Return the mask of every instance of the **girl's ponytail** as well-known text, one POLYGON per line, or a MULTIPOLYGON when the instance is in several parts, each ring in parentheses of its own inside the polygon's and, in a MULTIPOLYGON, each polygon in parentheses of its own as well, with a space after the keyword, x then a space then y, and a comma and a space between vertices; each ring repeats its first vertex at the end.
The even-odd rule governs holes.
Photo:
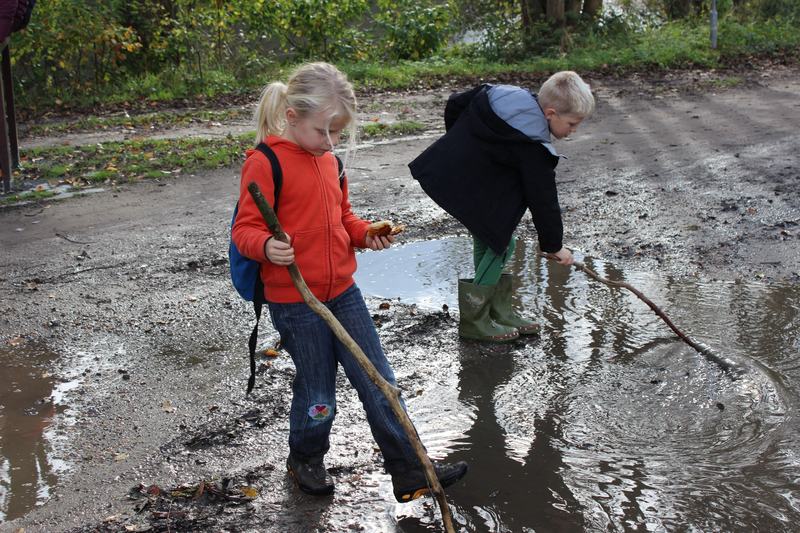
POLYGON ((287 85, 281 82, 273 82, 266 86, 262 93, 261 97, 255 112, 256 132, 256 137, 255 141, 256 145, 263 141, 268 135, 280 135, 285 128, 286 124, 285 112, 287 105, 287 85))

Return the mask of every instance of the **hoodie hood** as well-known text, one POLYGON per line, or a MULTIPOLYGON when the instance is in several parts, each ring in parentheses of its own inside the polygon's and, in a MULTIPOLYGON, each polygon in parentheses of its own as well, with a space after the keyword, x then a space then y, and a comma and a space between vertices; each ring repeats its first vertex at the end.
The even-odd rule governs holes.
POLYGON ((555 158, 559 156, 552 144, 548 123, 536 96, 526 89, 509 85, 489 86, 487 93, 489 105, 498 118, 532 141, 541 143, 555 158))

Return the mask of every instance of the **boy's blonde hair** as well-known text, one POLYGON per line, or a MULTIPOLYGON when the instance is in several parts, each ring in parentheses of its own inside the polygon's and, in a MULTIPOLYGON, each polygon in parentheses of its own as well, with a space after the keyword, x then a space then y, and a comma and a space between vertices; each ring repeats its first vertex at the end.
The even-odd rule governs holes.
POLYGON ((303 64, 292 72, 286 84, 279 81, 270 83, 263 91, 255 112, 256 132, 255 145, 261 142, 269 135, 282 135, 287 125, 286 110, 291 107, 302 117, 318 112, 329 113, 328 124, 335 118, 344 118, 349 122, 345 133, 348 138, 347 147, 348 155, 356 143, 357 124, 355 120, 356 110, 356 98, 351 84, 343 73, 332 64, 321 62, 303 64))
POLYGON ((554 74, 544 82, 538 94, 539 105, 543 108, 549 107, 562 114, 571 114, 586 118, 593 113, 595 102, 589 85, 584 82, 575 71, 562 71, 554 74))

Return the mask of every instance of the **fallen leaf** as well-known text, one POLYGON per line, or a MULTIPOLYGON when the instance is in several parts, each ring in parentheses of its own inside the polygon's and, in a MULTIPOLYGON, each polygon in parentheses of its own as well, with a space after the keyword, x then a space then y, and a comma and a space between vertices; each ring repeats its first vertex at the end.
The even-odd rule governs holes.
POLYGON ((245 486, 240 488, 240 491, 245 497, 254 499, 258 496, 258 492, 257 489, 251 486, 245 486))
POLYGON ((196 500, 200 498, 205 490, 205 484, 202 480, 199 484, 197 489, 194 494, 194 499, 196 500))
POLYGON ((8 340, 8 344, 11 346, 18 346, 24 343, 24 339, 22 336, 18 336, 8 340))
POLYGON ((273 348, 269 348, 263 351, 263 355, 267 357, 273 357, 271 358, 277 357, 279 356, 279 352, 273 348))

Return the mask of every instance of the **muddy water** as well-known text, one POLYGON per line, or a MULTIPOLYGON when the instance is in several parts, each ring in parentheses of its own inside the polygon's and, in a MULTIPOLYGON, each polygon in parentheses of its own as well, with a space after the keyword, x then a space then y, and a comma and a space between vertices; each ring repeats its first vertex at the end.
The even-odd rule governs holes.
POLYGON ((55 415, 64 412, 63 393, 75 384, 56 381, 51 375, 49 369, 56 357, 46 347, 27 343, 23 338, 12 339, 6 346, 0 346, 0 361, 2 365, 2 375, 0 379, 0 523, 22 516, 34 507, 46 501, 57 483, 58 474, 66 466, 53 455, 53 446, 58 438, 50 427, 55 415))
MULTIPOLYGON (((542 338, 500 347, 457 341, 452 348, 458 369, 453 386, 426 391, 426 403, 437 409, 409 409, 433 456, 470 462, 470 474, 447 493, 460 527, 468 531, 745 530, 790 531, 800 519, 800 445, 797 441, 800 398, 800 287, 685 279, 673 280, 656 272, 621 272, 608 263, 586 260, 601 275, 629 282, 662 307, 678 326, 736 362, 743 372, 736 380, 681 342, 635 295, 591 281, 585 274, 538 259, 531 250, 521 245, 511 267, 521 287, 515 303, 543 322, 542 338)), ((414 243, 360 256, 358 282, 364 292, 432 308, 457 307, 455 278, 469 273, 470 245, 466 238, 414 243)), ((400 505, 390 520, 378 515, 364 520, 382 530, 425 531, 439 527, 428 503, 400 505)))

